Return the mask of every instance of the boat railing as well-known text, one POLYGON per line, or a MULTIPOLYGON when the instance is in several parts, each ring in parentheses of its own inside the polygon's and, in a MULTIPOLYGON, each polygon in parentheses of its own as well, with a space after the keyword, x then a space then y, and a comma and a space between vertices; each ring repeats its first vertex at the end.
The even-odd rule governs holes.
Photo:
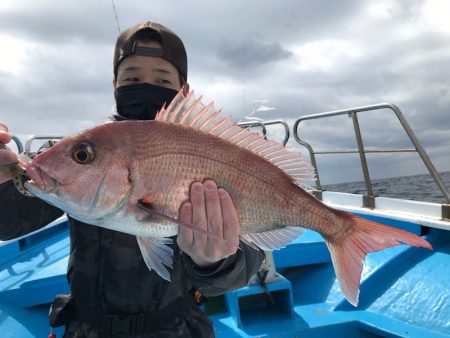
POLYGON ((17 136, 13 135, 11 137, 12 141, 14 141, 16 145, 17 149, 17 150, 19 154, 23 152, 23 145, 21 141, 17 136))
POLYGON ((240 122, 237 124, 242 127, 246 127, 250 128, 255 127, 260 127, 264 137, 266 137, 267 131, 267 130, 266 126, 273 125, 279 125, 283 126, 285 134, 283 141, 282 140, 283 145, 286 145, 289 140, 290 136, 290 130, 288 125, 285 120, 279 119, 275 119, 277 120, 252 120, 240 122))
MULTIPOLYGON (((31 135, 27 140, 25 146, 24 153, 27 155, 31 155, 32 153, 31 147, 33 142, 37 140, 48 140, 46 141, 58 140, 62 139, 64 136, 41 135, 37 136, 35 135, 31 135)), ((22 151, 18 152, 21 153, 21 152, 22 151)))
MULTIPOLYGON (((252 120, 240 122, 239 121, 238 126, 251 128, 256 127, 260 127, 264 137, 266 137, 267 131, 266 126, 273 125, 279 125, 283 126, 284 130, 284 134, 283 145, 286 145, 289 140, 290 136, 290 130, 288 125, 285 120, 279 119, 274 120, 252 120)), ((20 153, 24 152, 28 154, 32 153, 31 148, 32 143, 37 140, 58 140, 63 138, 63 136, 39 135, 40 136, 31 135, 28 139, 24 148, 19 138, 13 136, 13 140, 15 141, 18 148, 18 152, 20 153)))
MULTIPOLYGON (((316 175, 315 183, 316 187, 315 195, 320 198, 322 188, 317 163, 314 155, 331 154, 358 153, 360 158, 361 165, 367 192, 363 197, 363 207, 374 208, 374 195, 365 153, 387 153, 410 152, 417 152, 445 197, 447 205, 443 205, 443 214, 444 218, 450 218, 450 194, 444 183, 442 178, 435 168, 432 162, 401 111, 396 105, 389 103, 378 104, 314 114, 302 116, 295 121, 293 128, 294 139, 308 150, 312 165, 315 169, 316 175), (329 150, 315 151, 309 143, 299 137, 299 126, 302 121, 325 118, 348 114, 352 119, 357 145, 357 150, 329 150), (364 148, 357 113, 382 109, 387 108, 394 112, 400 123, 413 144, 415 148, 374 149, 368 150, 364 148)), ((238 126, 251 128, 256 127, 260 127, 265 138, 267 131, 267 126, 274 125, 281 125, 284 129, 284 134, 283 145, 286 145, 290 137, 290 129, 287 123, 283 119, 267 120, 259 120, 239 121, 238 126)), ((36 140, 57 140, 63 138, 62 136, 46 135, 32 136, 28 138, 24 150, 19 138, 12 136, 17 145, 19 153, 31 154, 31 144, 36 140)))
POLYGON ((443 214, 444 218, 450 218, 450 194, 441 176, 437 171, 432 162, 401 111, 396 105, 389 103, 381 103, 372 105, 358 107, 332 111, 302 116, 295 121, 293 128, 293 134, 296 141, 307 149, 309 153, 312 165, 316 172, 316 179, 315 183, 317 191, 316 196, 320 198, 321 193, 323 190, 320 181, 319 173, 315 156, 326 154, 348 154, 355 153, 359 154, 360 162, 366 188, 367 194, 363 196, 363 207, 374 208, 375 198, 373 191, 366 158, 366 153, 387 153, 410 152, 417 152, 433 178, 444 195, 447 205, 443 205, 443 214), (299 136, 299 126, 302 121, 327 118, 340 115, 349 115, 352 119, 357 146, 357 150, 327 150, 315 151, 311 145, 299 136), (378 110, 381 109, 389 109, 396 115, 404 130, 414 146, 414 148, 373 149, 369 150, 365 149, 363 143, 357 114, 362 112, 378 110))

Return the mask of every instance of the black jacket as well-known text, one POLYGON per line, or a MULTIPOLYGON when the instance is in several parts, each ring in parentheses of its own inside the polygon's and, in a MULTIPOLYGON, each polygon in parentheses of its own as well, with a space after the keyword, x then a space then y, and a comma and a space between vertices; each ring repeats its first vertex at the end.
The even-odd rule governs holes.
MULTIPOLYGON (((246 285, 252 275, 257 272, 263 259, 263 254, 241 242, 240 248, 236 254, 223 260, 211 269, 200 269, 174 244, 174 266, 171 273, 172 282, 165 281, 152 271, 149 271, 144 262, 135 237, 130 235, 86 224, 69 217, 71 244, 67 275, 76 306, 110 314, 131 314, 144 313, 163 308, 181 297, 186 297, 193 287, 206 296, 215 296, 246 285)), ((62 211, 36 198, 22 196, 10 181, 0 185, 0 240, 6 240, 27 234, 44 226, 63 214, 62 211)), ((214 336, 210 320, 194 305, 190 310, 180 316, 161 323, 154 328, 151 334, 143 334, 133 337, 209 337, 214 336)), ((101 337, 103 333, 90 325, 73 320, 66 327, 65 337, 101 337)))

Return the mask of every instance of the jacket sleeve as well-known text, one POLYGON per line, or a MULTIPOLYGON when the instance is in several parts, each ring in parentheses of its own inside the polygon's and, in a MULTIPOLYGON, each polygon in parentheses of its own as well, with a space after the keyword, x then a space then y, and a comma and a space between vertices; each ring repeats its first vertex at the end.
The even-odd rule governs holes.
POLYGON ((264 252, 251 247, 245 243, 241 241, 237 252, 233 255, 220 261, 212 267, 207 269, 197 267, 188 255, 183 255, 185 263, 187 274, 196 289, 206 296, 216 296, 243 287, 248 284, 250 279, 259 269, 264 259, 264 252))
POLYGON ((52 206, 41 200, 34 197, 28 197, 21 194, 15 187, 13 182, 10 180, 0 185, 0 240, 7 240, 22 236, 41 228, 64 214, 64 212, 57 208, 52 206))

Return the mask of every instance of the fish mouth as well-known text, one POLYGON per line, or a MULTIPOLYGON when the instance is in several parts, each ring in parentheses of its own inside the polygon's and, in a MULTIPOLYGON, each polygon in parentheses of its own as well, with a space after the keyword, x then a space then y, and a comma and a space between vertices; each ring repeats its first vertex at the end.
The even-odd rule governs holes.
POLYGON ((35 190, 45 193, 52 193, 56 188, 56 181, 50 176, 38 165, 31 162, 27 166, 27 172, 31 179, 25 183, 25 187, 33 193, 35 190))

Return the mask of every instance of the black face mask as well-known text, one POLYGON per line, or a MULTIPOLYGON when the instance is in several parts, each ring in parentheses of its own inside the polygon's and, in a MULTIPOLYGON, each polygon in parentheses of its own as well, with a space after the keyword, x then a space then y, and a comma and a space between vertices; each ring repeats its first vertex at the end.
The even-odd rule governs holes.
POLYGON ((173 89, 158 86, 146 83, 118 87, 115 91, 115 95, 118 117, 124 119, 151 120, 155 118, 157 112, 161 109, 164 104, 168 105, 176 95, 177 91, 173 89))

